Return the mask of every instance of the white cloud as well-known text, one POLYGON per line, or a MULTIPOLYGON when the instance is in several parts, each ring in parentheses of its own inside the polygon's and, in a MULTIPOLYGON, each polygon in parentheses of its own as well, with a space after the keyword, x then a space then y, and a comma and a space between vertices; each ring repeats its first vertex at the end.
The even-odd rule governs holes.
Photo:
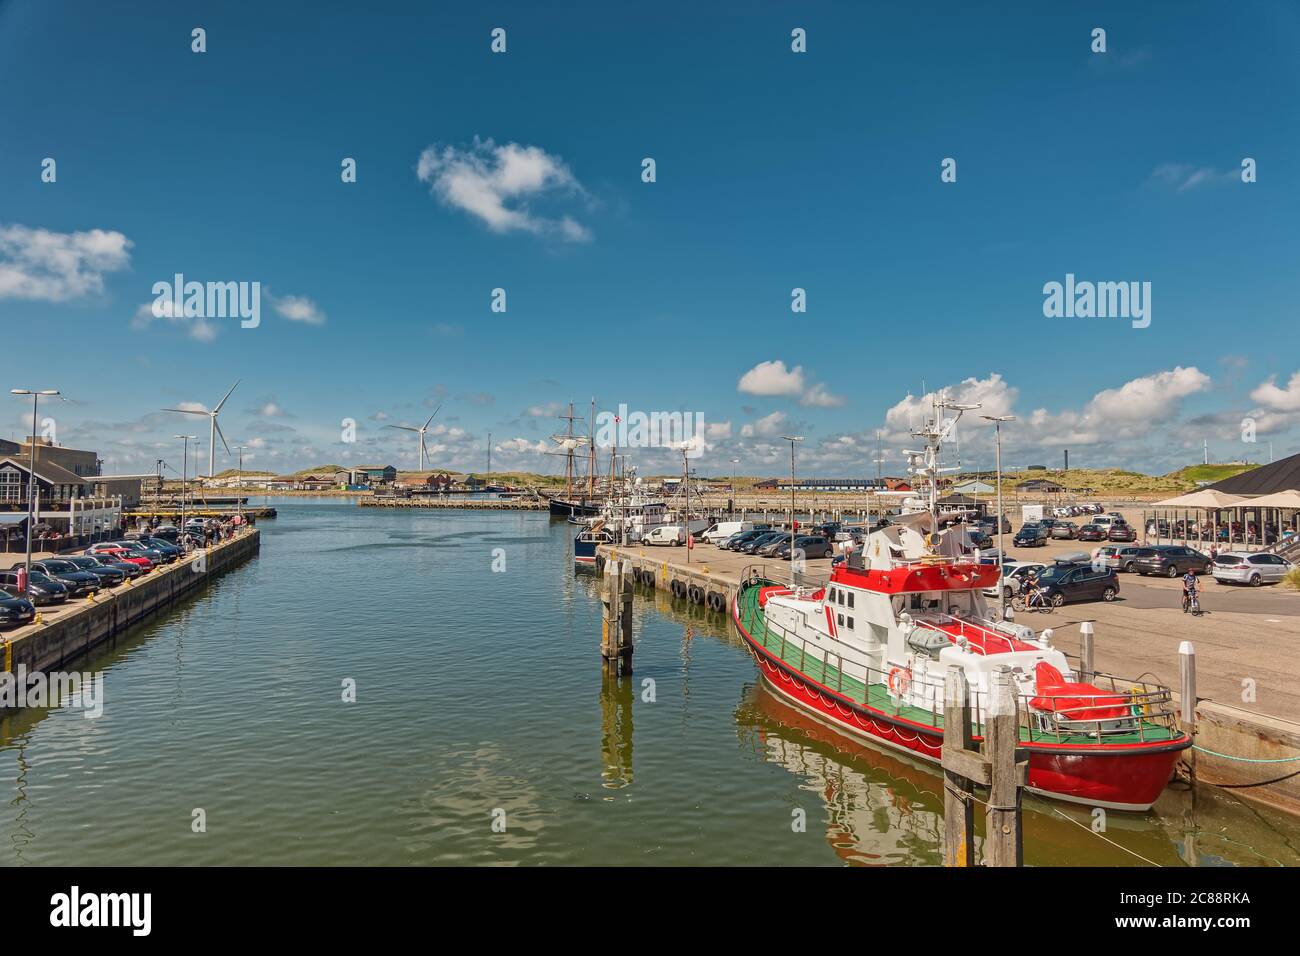
POLYGON ((796 366, 792 369, 788 369, 782 360, 773 360, 760 363, 742 375, 738 383, 738 391, 749 394, 764 396, 796 395, 804 391, 804 380, 802 366, 796 366))
POLYGON ((1221 171, 1212 167, 1199 167, 1192 164, 1165 163, 1156 167, 1152 173, 1152 179, 1172 187, 1179 193, 1215 182, 1225 183, 1239 178, 1240 170, 1221 171))
POLYGON ((775 411, 751 423, 742 426, 741 436, 745 438, 769 438, 778 436, 782 430, 786 420, 786 414, 780 411, 775 411))
POLYGON ((494 451, 506 454, 542 454, 548 451, 548 446, 545 441, 531 442, 525 438, 519 437, 499 443, 494 446, 494 451))
POLYGON ((104 274, 123 270, 129 265, 132 243, 120 232, 95 229, 83 232, 62 233, 19 225, 0 226, 0 297, 53 302, 60 302, 102 292, 104 274))
POLYGON ((549 403, 530 406, 522 413, 528 417, 546 418, 555 417, 561 414, 565 408, 561 403, 549 403))
MULTIPOLYGON (((981 405, 978 415, 1000 416, 1010 414, 1019 391, 1007 383, 999 373, 991 373, 986 379, 968 378, 955 385, 943 389, 947 398, 955 403, 981 405)), ((886 414, 886 424, 898 432, 905 433, 913 426, 920 426, 931 412, 934 391, 919 397, 909 395, 889 409, 886 414)), ((977 415, 965 420, 983 423, 977 415)))
POLYGON ((138 331, 147 330, 155 319, 163 319, 179 325, 185 325, 187 334, 192 338, 203 343, 211 343, 217 336, 217 326, 203 317, 188 317, 177 311, 172 299, 163 299, 157 302, 153 301, 140 305, 130 323, 131 327, 138 331))
POLYGON ((469 148, 431 145, 422 152, 417 165, 418 178, 429 185, 433 195, 446 205, 466 212, 482 221, 492 231, 502 233, 521 231, 539 235, 555 235, 567 241, 589 241, 592 237, 590 231, 567 214, 556 218, 546 218, 531 211, 527 201, 551 195, 583 195, 583 189, 562 160, 535 146, 524 146, 514 143, 499 146, 491 139, 476 139, 469 148))
POLYGON ((1158 423, 1167 419, 1176 412, 1182 399, 1209 387, 1211 379, 1196 367, 1181 367, 1134 379, 1117 389, 1109 389, 1096 394, 1084 412, 1088 418, 1121 425, 1158 423))
POLYGON ((1250 394, 1251 399, 1272 410, 1283 412, 1300 412, 1300 370, 1293 374, 1284 388, 1276 385, 1276 376, 1272 376, 1255 388, 1250 394))
POLYGON ((805 392, 800 401, 800 405, 815 407, 837 407, 845 404, 845 399, 841 396, 837 396, 830 393, 823 384, 817 383, 805 392))
POLYGON ((718 422, 714 423, 706 422, 704 437, 706 440, 713 441, 725 440, 730 438, 732 433, 732 425, 729 420, 724 422, 718 422))
POLYGON ((322 325, 326 320, 326 315, 319 305, 312 300, 304 296, 289 295, 280 297, 272 296, 267 293, 273 307, 278 314, 288 320, 311 325, 322 325))
POLYGON ((284 415, 283 410, 276 402, 267 402, 259 409, 259 414, 264 417, 275 417, 284 415))

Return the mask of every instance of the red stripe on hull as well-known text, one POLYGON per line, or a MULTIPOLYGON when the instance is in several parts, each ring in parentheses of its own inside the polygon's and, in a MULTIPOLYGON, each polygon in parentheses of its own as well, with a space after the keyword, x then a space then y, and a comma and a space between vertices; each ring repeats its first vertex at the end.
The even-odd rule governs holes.
MULTIPOLYGON (((1186 739, 1161 745, 1133 744, 1109 747, 1057 748, 1026 744, 1029 755, 1029 788, 1043 795, 1091 806, 1140 811, 1149 809, 1170 780, 1179 752, 1192 744, 1186 739)), ((785 698, 827 720, 844 732, 859 738, 869 738, 939 765, 941 756, 942 732, 842 700, 833 692, 796 671, 755 642, 740 622, 738 604, 733 605, 733 622, 754 653, 766 681, 785 698)))

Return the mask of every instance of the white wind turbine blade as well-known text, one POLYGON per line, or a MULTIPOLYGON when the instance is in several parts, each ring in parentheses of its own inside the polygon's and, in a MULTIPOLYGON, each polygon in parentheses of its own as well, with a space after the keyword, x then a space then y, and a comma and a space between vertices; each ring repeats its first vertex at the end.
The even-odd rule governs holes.
POLYGON ((220 414, 219 413, 226 402, 235 389, 242 380, 242 378, 235 383, 213 410, 212 415, 220 414))
POLYGON ((212 417, 212 421, 215 428, 216 435, 220 438, 222 443, 225 448, 228 455, 230 454, 230 449, 226 440, 220 428, 219 423, 214 413, 212 417))
POLYGON ((390 427, 415 432, 420 432, 420 429, 411 426, 401 425, 395 425, 391 424, 386 427, 390 427))
POLYGON ((207 410, 193 409, 169 408, 165 408, 161 410, 190 414, 197 414, 207 415, 210 413, 207 410))
POLYGON ((431 414, 423 427, 422 432, 428 429, 429 425, 437 414, 441 407, 441 402, 435 409, 435 411, 431 414))

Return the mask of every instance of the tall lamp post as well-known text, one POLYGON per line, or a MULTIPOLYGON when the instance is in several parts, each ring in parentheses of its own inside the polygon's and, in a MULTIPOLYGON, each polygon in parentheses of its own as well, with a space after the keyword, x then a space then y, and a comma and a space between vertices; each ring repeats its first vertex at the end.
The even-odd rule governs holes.
POLYGON ((174 438, 183 440, 183 457, 181 503, 181 517, 180 540, 183 549, 186 541, 185 526, 186 491, 188 482, 187 468, 188 458, 188 441, 196 440, 196 436, 186 435, 175 435, 174 438))
POLYGON ((999 615, 1001 620, 1005 620, 1006 614, 1006 596, 1003 581, 1004 552, 1003 537, 1003 520, 1002 474, 1000 428, 1002 423, 1014 421, 1015 416, 993 416, 983 415, 983 419, 994 423, 996 436, 996 455, 998 514, 998 558, 999 580, 998 584, 1000 607, 999 615))
POLYGON ((242 452, 248 446, 238 445, 234 447, 238 454, 237 503, 237 513, 240 518, 239 523, 242 529, 243 522, 242 509, 243 502, 242 487, 242 452))
POLYGON ((791 534, 791 551, 790 555, 791 567, 791 589, 795 587, 795 525, 795 448, 797 443, 803 440, 803 436, 780 436, 791 443, 791 510, 790 514, 791 534))
POLYGON ((35 488, 35 470, 37 431, 37 407, 40 396, 54 397, 61 394, 58 390, 50 389, 41 390, 23 389, 11 389, 11 394, 32 397, 33 407, 31 441, 29 463, 28 500, 28 513, 26 533, 25 582, 26 595, 30 598, 31 590, 32 538, 33 525, 36 519, 34 512, 35 488))
POLYGON ((734 516, 736 510, 735 505, 735 491, 736 471, 740 458, 732 458, 730 460, 733 465, 733 475, 730 488, 731 506, 731 513, 734 516))

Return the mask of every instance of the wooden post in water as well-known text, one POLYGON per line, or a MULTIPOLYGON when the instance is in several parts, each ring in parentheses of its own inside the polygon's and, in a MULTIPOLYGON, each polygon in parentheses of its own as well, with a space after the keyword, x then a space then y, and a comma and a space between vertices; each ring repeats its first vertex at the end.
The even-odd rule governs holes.
POLYGON ((608 670, 612 673, 630 674, 633 648, 632 637, 632 612, 633 586, 630 560, 614 558, 606 566, 605 594, 603 600, 601 655, 608 670))
POLYGON ((976 766, 983 764, 980 756, 972 751, 973 742, 967 682, 962 668, 953 664, 947 669, 944 688, 944 737, 942 751, 942 762, 944 773, 944 865, 952 867, 970 867, 974 865, 974 809, 973 796, 974 780, 969 776, 970 770, 962 767, 966 757, 973 757, 976 766))
POLYGON ((1019 721, 1017 697, 1010 670, 1006 665, 1000 665, 992 675, 990 699, 985 715, 984 732, 984 754, 991 767, 990 791, 986 819, 985 858, 988 866, 1018 867, 1023 865, 1023 844, 1021 814, 1021 786, 1026 782, 1028 765, 1025 753, 1019 746, 1019 721))

